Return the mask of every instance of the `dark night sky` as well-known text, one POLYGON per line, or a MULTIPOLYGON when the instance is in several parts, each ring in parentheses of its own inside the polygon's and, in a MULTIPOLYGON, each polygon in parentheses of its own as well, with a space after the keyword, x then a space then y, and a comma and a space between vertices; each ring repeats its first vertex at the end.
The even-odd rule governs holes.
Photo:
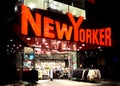
POLYGON ((89 6, 88 8, 89 14, 90 14, 94 17, 92 17, 88 15, 88 19, 89 17, 90 19, 99 23, 107 25, 111 27, 114 35, 113 36, 114 39, 118 39, 119 38, 120 40, 120 36, 118 36, 119 32, 118 25, 118 20, 119 22, 118 17, 119 19, 118 13, 118 9, 116 3, 117 5, 117 2, 112 0, 96 0, 96 3, 93 7, 93 9, 89 9, 89 6))

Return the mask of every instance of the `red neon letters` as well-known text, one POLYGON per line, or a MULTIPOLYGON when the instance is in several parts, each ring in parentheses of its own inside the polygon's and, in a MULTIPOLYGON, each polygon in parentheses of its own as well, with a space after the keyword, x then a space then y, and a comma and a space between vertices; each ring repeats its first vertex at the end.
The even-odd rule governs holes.
POLYGON ((73 40, 77 42, 78 42, 78 41, 87 43, 100 45, 107 46, 111 46, 111 29, 110 27, 106 28, 96 29, 91 29, 87 28, 89 29, 80 28, 80 26, 83 20, 83 17, 80 16, 77 21, 76 21, 71 13, 67 13, 67 17, 68 15, 70 22, 73 24, 71 25, 66 24, 68 23, 63 23, 50 18, 37 13, 36 11, 35 20, 33 17, 33 15, 32 15, 30 10, 24 5, 22 5, 22 9, 21 22, 22 26, 21 24, 21 34, 28 35, 28 22, 29 22, 31 26, 33 31, 36 34, 34 35, 39 37, 43 36, 41 37, 52 38, 63 39, 64 35, 66 39, 67 40, 71 40, 71 36, 75 36, 72 38, 74 38, 73 40), (73 33, 74 35, 71 34, 73 33), (43 18, 43 22, 42 20, 43 18))

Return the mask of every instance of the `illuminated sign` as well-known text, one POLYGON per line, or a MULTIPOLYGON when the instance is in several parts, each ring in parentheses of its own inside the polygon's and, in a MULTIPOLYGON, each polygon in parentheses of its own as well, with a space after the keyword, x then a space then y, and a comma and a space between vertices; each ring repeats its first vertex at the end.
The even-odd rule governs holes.
POLYGON ((51 38, 55 39, 59 39, 63 40, 65 36, 65 40, 66 40, 70 41, 73 37, 73 41, 87 43, 100 45, 105 46, 111 46, 111 29, 110 27, 98 29, 91 29, 89 28, 85 29, 80 27, 82 22, 83 22, 84 19, 81 15, 77 20, 76 22, 76 20, 72 14, 68 12, 66 17, 70 19, 69 20, 71 23, 71 25, 67 24, 69 23, 64 23, 62 22, 48 17, 36 12, 35 15, 36 16, 33 16, 29 8, 28 8, 24 5, 20 6, 22 7, 21 22, 21 34, 26 35, 28 35, 29 31, 28 25, 29 23, 35 36, 40 37, 51 38))

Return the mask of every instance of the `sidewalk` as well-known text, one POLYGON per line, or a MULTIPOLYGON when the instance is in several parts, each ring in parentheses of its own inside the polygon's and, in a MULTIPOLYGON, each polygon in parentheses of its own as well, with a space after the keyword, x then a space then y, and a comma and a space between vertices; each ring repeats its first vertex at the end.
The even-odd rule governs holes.
POLYGON ((100 81, 104 86, 108 85, 113 86, 120 86, 120 81, 116 80, 108 79, 103 79, 100 81))
MULTIPOLYGON (((114 81, 114 80, 110 80, 110 79, 101 79, 100 82, 99 82, 101 85, 100 86, 120 86, 120 81, 114 81)), ((12 84, 4 85, 3 86, 25 86, 25 85, 28 85, 29 86, 28 84, 29 84, 28 82, 22 81, 21 82, 17 82, 12 84)), ((40 81, 38 81, 38 84, 40 84, 41 85, 41 83, 46 83, 49 82, 50 80, 40 80, 40 81)), ((88 83, 88 82, 80 82, 80 83, 88 83)), ((72 81, 72 80, 69 80, 69 81, 72 81)), ((53 83, 54 80, 52 82, 53 83)), ((60 79, 59 80, 61 81, 60 79)), ((48 85, 49 85, 49 84, 48 85)), ((30 86, 31 86, 31 85, 30 86)))
POLYGON ((26 86, 24 85, 28 83, 26 82, 16 82, 14 83, 9 84, 5 85, 2 86, 26 86))
POLYGON ((32 86, 32 84, 27 82, 18 82, 18 83, 12 83, 13 84, 3 85, 3 86, 26 86, 27 85, 29 86, 29 85, 32 86), (30 84, 28 85, 28 84, 30 84))

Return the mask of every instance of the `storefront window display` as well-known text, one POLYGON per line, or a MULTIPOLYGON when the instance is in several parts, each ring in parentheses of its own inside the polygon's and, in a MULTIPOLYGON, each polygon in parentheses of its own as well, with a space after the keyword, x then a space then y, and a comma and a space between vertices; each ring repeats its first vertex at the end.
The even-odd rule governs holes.
POLYGON ((35 59, 34 53, 32 48, 28 47, 24 47, 24 52, 23 65, 23 70, 25 68, 32 69, 34 66, 34 57, 35 59))

